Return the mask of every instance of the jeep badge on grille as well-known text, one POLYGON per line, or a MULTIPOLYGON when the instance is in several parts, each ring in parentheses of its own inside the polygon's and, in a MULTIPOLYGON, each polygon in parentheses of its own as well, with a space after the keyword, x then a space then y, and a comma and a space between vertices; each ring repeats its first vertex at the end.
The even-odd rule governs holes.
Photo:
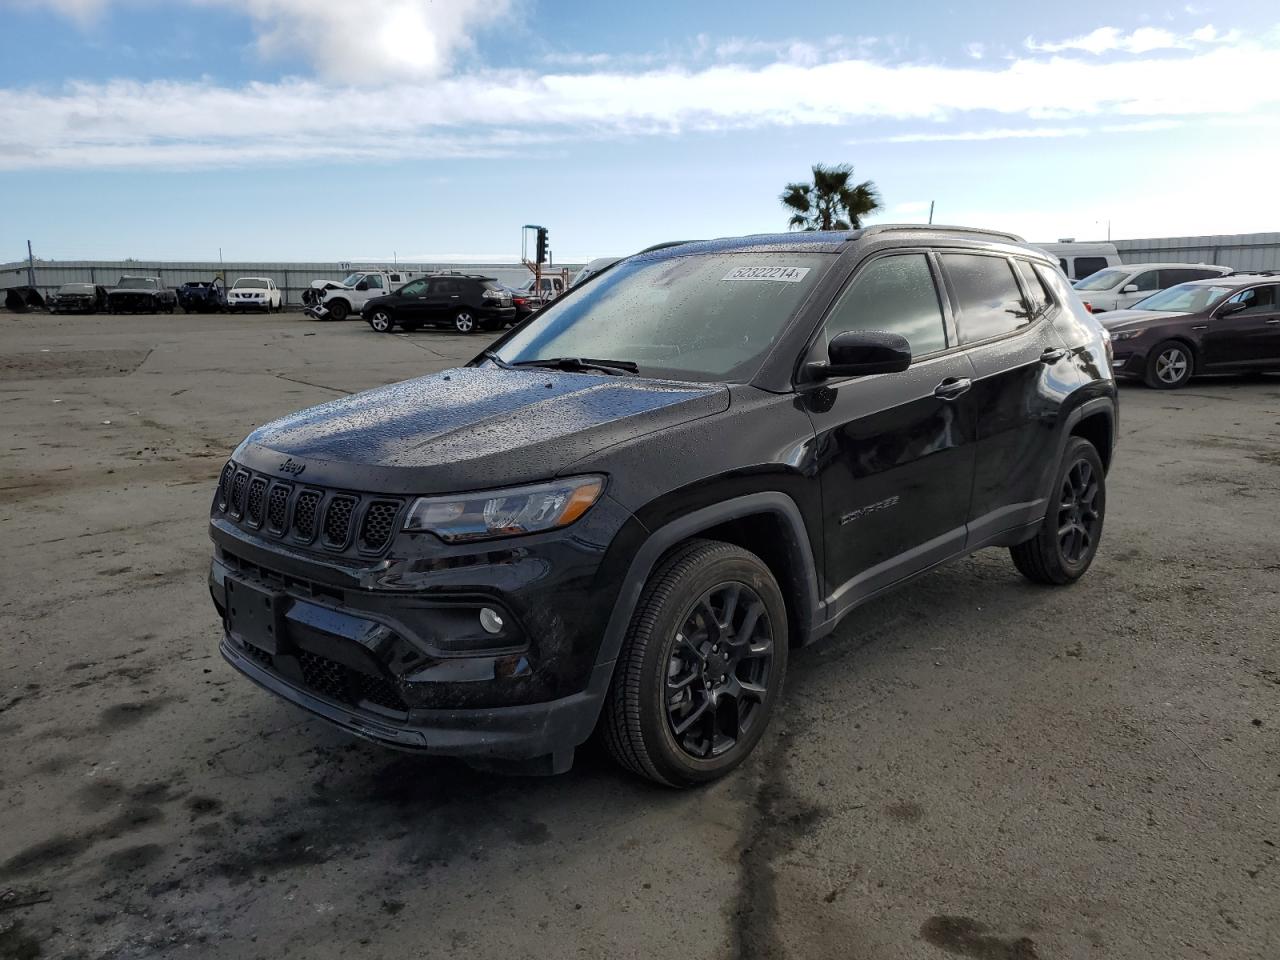
POLYGON ((295 477, 301 476, 305 469, 305 465, 296 463, 290 458, 288 458, 278 466, 278 470, 295 477))

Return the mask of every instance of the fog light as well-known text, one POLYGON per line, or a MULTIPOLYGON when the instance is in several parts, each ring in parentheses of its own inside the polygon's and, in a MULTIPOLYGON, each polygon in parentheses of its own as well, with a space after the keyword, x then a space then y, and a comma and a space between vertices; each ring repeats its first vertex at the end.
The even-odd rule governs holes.
POLYGON ((503 630, 504 624, 502 616, 496 611, 491 608, 485 607, 480 610, 479 617, 480 624, 485 631, 490 634, 499 634, 503 630))

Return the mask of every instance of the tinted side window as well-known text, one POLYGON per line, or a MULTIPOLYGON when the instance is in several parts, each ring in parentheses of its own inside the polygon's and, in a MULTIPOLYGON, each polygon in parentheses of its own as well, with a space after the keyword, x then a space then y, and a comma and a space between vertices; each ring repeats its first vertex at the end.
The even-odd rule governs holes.
POLYGON ((432 293, 437 294, 456 294, 460 292, 460 284, 455 280, 438 280, 433 282, 432 287, 432 293))
POLYGON ((1017 284, 1010 261, 1002 257, 961 254, 942 254, 942 259, 947 275, 955 291, 959 310, 957 322, 961 344, 969 343, 1009 333, 1030 322, 1030 315, 1017 284))
POLYGON ((1133 277, 1126 286, 1130 284, 1136 285, 1139 291, 1153 291, 1161 288, 1159 271, 1145 271, 1133 277))
POLYGON ((1226 303, 1233 304, 1244 304, 1243 308, 1232 316, 1239 316, 1254 313, 1269 313, 1275 311, 1277 299, 1276 293, 1279 288, 1275 285, 1266 285, 1245 290, 1230 298, 1226 303))
POLYGON ((427 283, 425 280, 417 280, 405 285, 399 292, 403 295, 414 296, 420 296, 426 291, 427 283))
POLYGON ((840 297, 825 321, 824 331, 827 342, 840 333, 851 331, 881 331, 899 334, 908 340, 914 357, 946 349, 945 328, 937 290, 926 256, 922 254, 902 254, 877 259, 861 270, 840 297))
POLYGON ((1169 269, 1160 271, 1160 288, 1166 288, 1190 281, 1213 278, 1221 275, 1217 271, 1208 270, 1207 269, 1169 269))
POLYGON ((1094 273, 1107 267, 1107 262, 1105 257, 1075 257, 1074 262, 1076 279, 1082 279, 1091 275, 1094 273))
POLYGON ((1030 263, 1019 260, 1015 260, 1019 272, 1024 282, 1024 286, 1027 292, 1032 310, 1032 316, 1038 316, 1042 313, 1048 311, 1053 305, 1053 298, 1044 283, 1039 273, 1035 271, 1030 263))

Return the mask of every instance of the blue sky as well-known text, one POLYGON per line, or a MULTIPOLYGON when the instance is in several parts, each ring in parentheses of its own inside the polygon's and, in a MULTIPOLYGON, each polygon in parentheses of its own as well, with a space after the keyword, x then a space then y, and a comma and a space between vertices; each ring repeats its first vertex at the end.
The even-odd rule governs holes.
POLYGON ((546 223, 561 262, 624 253, 658 241, 784 229, 778 193, 816 162, 848 162, 878 186, 885 208, 875 219, 921 221, 935 199, 938 221, 1000 227, 1037 239, 1117 237, 1280 230, 1275 171, 1280 143, 1280 10, 1272 0, 1152 4, 991 2, 981 5, 936 2, 761 4, 712 0, 618 4, 530 0, 0 0, 5 52, 0 73, 0 261, 19 258, 30 237, 39 255, 55 259, 124 257, 241 260, 494 259, 518 256, 521 223, 546 223))

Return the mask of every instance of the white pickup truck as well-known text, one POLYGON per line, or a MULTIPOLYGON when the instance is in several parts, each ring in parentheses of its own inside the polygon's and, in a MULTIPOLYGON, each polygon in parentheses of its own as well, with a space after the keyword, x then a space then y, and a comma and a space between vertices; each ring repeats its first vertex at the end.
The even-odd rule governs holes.
POLYGON ((369 270, 353 272, 341 281, 321 280, 313 281, 310 286, 303 294, 306 314, 316 319, 341 321, 350 316, 359 317, 362 308, 369 299, 391 293, 410 281, 428 275, 422 271, 396 270, 369 270))

